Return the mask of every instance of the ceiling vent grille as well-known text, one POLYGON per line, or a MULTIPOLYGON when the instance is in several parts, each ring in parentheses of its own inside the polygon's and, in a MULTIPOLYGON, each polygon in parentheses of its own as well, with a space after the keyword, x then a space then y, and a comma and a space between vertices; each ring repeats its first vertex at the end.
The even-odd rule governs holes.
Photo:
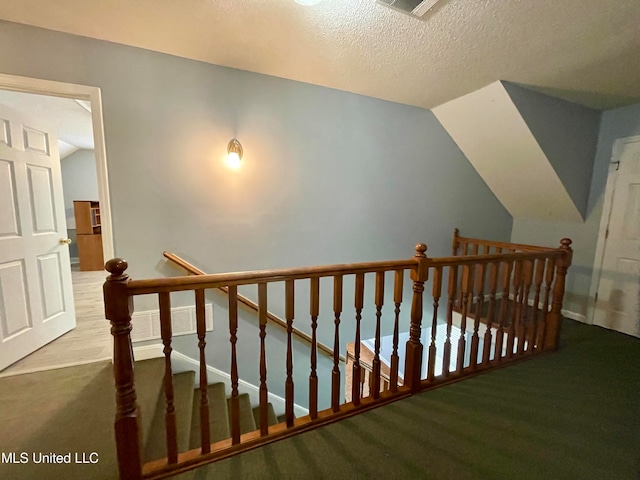
POLYGON ((440 0, 376 0, 378 4, 389 7, 395 10, 408 14, 417 18, 421 18, 427 14, 440 0))

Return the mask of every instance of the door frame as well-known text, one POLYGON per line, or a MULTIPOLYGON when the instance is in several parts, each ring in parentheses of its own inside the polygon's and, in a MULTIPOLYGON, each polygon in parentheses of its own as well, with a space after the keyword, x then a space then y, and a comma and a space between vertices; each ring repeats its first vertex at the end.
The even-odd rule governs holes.
POLYGON ((104 259, 107 260, 115 257, 114 247, 107 163, 104 130, 101 95, 100 87, 95 87, 12 75, 0 74, 0 89, 18 92, 37 94, 90 101, 94 142, 94 153, 96 164, 101 221, 101 229, 104 259))
POLYGON ((602 267, 607 241, 606 234, 609 226, 612 210, 614 193, 618 177, 619 157, 622 145, 629 143, 635 143, 640 142, 640 135, 620 138, 616 139, 613 144, 604 196, 600 223, 592 273, 589 297, 589 302, 587 316, 589 324, 594 324, 596 307, 596 296, 599 289, 602 267))

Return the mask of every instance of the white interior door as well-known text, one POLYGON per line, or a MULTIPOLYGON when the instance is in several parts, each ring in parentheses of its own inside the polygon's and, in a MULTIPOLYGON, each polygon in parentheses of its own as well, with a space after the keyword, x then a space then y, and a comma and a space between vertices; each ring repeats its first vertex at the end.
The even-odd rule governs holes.
POLYGON ((0 104, 0 363, 1 370, 72 329, 76 326, 68 244, 59 242, 67 237, 62 188, 61 171, 55 129, 46 124, 0 104))
POLYGON ((618 140, 614 147, 613 161, 618 162, 618 168, 610 174, 608 182, 613 182, 613 193, 600 279, 593 323, 628 334, 640 337, 640 136, 618 140))

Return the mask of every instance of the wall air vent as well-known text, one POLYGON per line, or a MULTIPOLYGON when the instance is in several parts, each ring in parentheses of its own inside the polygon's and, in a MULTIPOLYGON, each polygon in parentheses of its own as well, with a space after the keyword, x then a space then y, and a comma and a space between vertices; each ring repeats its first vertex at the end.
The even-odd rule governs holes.
POLYGON ((421 18, 427 14, 440 0, 376 0, 378 4, 389 7, 395 10, 408 14, 417 18, 421 18))

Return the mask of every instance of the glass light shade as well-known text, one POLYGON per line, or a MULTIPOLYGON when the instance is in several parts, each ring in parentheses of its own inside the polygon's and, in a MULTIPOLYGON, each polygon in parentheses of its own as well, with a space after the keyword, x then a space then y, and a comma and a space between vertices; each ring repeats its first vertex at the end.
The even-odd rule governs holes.
POLYGON ((226 162, 228 166, 234 169, 238 169, 240 166, 241 160, 237 152, 230 152, 227 157, 226 162))
POLYGON ((242 158, 243 154, 243 150, 242 146, 238 140, 234 138, 228 143, 227 147, 227 151, 228 155, 226 161, 227 165, 232 168, 236 169, 240 167, 240 162, 242 158))

